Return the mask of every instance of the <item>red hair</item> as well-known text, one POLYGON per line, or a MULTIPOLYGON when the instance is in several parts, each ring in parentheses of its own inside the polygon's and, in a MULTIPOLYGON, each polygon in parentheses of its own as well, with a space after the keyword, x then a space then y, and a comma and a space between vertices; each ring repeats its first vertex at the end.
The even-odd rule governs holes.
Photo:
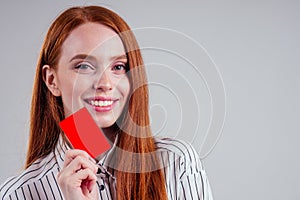
MULTIPOLYGON (((64 118, 63 104, 61 98, 53 96, 43 81, 42 67, 47 64, 52 67, 55 67, 60 57, 62 44, 73 30, 84 23, 90 22, 94 22, 102 24, 114 30, 120 37, 123 43, 127 55, 130 74, 129 76, 131 88, 137 88, 132 91, 131 96, 121 118, 119 138, 117 145, 122 151, 116 153, 117 164, 116 168, 117 188, 117 199, 121 200, 136 199, 155 199, 160 200, 167 199, 164 177, 154 153, 155 147, 151 131, 149 127, 148 98, 148 90, 145 70, 141 53, 134 35, 129 27, 123 19, 115 13, 105 8, 97 6, 88 6, 86 7, 74 7, 67 10, 60 15, 52 24, 46 36, 37 65, 31 106, 29 143, 25 168, 29 167, 34 161, 47 155, 54 150, 60 135, 62 132, 59 126, 59 122, 64 118), (152 153, 150 157, 142 156, 138 159, 133 156, 137 154, 143 155, 152 153), (148 166, 150 162, 155 167, 153 171, 149 171, 148 166)), ((68 142, 64 134, 62 136, 65 142, 68 142)))

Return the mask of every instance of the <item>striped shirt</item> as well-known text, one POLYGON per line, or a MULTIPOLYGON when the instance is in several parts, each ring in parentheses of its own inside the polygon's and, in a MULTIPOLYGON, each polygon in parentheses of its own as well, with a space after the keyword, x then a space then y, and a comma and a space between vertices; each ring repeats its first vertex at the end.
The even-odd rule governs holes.
MULTIPOLYGON (((183 199, 200 200, 213 200, 209 183, 205 172, 202 166, 198 155, 192 146, 182 141, 168 138, 161 139, 159 138, 155 138, 156 150, 158 157, 163 165, 163 171, 165 178, 168 199, 173 200, 183 199)), ((34 162, 34 163, 19 175, 7 179, 0 187, 0 200, 6 200, 11 199, 15 200, 22 199, 26 200, 29 199, 64 199, 62 192, 57 182, 57 174, 62 169, 66 150, 70 148, 60 139, 54 151, 47 156, 34 162)), ((116 179, 113 173, 109 173, 107 159, 108 155, 114 151, 115 144, 102 158, 98 163, 107 174, 106 178, 100 177, 98 178, 97 183, 99 190, 99 199, 104 200, 108 200, 115 199, 116 194, 115 190, 116 184, 116 179)))

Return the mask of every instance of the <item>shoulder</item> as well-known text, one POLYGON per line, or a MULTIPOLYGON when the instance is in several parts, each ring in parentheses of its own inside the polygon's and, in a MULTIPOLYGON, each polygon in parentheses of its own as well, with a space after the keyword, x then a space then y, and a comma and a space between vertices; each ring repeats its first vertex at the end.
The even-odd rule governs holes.
POLYGON ((26 169, 20 174, 16 176, 8 178, 0 187, 0 194, 1 200, 6 198, 10 196, 11 194, 16 193, 17 193, 17 191, 21 189, 24 194, 24 189, 25 187, 30 189, 30 185, 34 185, 35 184, 44 177, 48 174, 56 170, 57 170, 57 164, 55 156, 52 153, 47 156, 34 162, 33 164, 26 169))
POLYGON ((178 167, 179 167, 181 172, 189 173, 193 173, 198 172, 202 169, 202 165, 198 154, 193 146, 189 143, 182 140, 170 138, 154 138, 155 143, 157 152, 163 156, 163 158, 167 156, 169 161, 167 162, 172 162, 177 163, 178 167), (171 156, 172 160, 169 160, 171 156))
POLYGON ((178 139, 166 138, 155 138, 156 151, 159 159, 163 165, 163 172, 165 176, 166 185, 168 196, 171 200, 175 195, 175 199, 185 199, 189 196, 189 199, 194 199, 213 200, 212 195, 208 179, 204 170, 199 156, 194 147, 189 143, 178 139))

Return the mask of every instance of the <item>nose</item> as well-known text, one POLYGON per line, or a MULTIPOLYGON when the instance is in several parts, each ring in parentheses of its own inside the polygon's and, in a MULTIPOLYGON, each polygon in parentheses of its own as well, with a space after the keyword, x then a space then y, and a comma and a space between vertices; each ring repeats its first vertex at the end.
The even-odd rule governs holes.
POLYGON ((106 70, 102 72, 100 76, 99 75, 96 81, 95 80, 94 88, 97 90, 107 91, 112 90, 112 83, 110 79, 108 70, 106 70))

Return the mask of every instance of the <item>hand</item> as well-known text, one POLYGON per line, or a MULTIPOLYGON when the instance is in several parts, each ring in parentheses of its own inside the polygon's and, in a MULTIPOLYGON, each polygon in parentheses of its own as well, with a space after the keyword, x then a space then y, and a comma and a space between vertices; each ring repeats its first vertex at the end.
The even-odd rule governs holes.
POLYGON ((59 173, 57 177, 58 183, 66 200, 92 200, 98 199, 98 188, 96 182, 97 178, 96 175, 98 168, 95 161, 84 151, 80 150, 68 150, 65 155, 65 159, 63 167, 59 173))

